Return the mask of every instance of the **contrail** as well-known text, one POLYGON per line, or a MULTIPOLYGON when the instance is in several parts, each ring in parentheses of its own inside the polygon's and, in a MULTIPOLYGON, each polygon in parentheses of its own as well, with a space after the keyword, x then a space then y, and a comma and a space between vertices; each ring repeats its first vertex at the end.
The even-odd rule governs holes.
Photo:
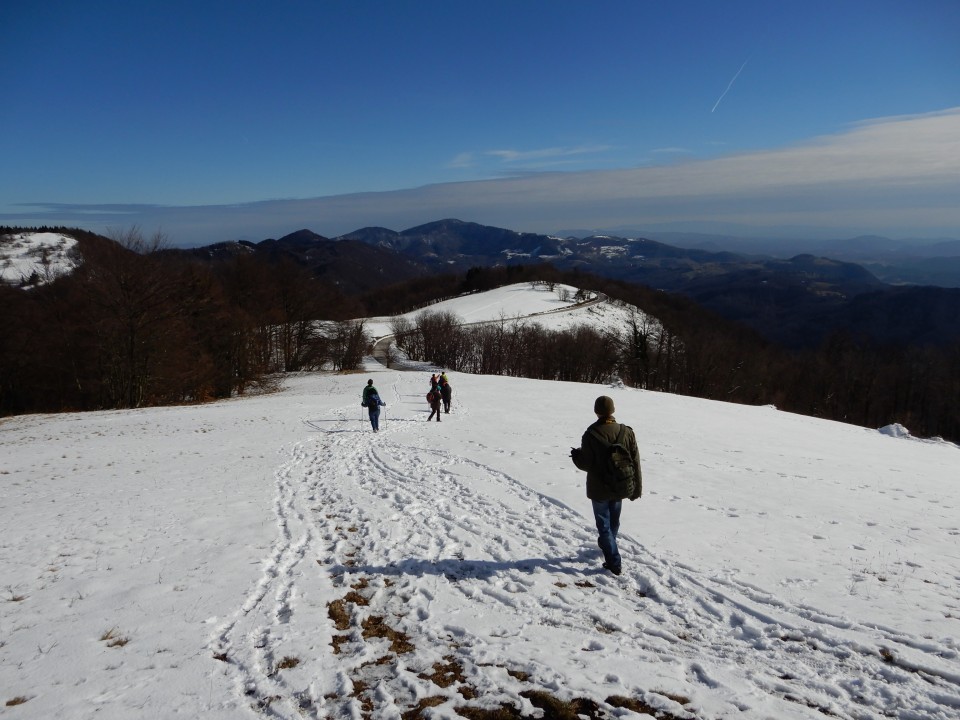
POLYGON ((715 104, 711 110, 711 113, 713 113, 719 105, 725 96, 730 90, 738 77, 746 66, 749 61, 749 57, 737 72, 730 81, 727 87, 718 99, 715 104))

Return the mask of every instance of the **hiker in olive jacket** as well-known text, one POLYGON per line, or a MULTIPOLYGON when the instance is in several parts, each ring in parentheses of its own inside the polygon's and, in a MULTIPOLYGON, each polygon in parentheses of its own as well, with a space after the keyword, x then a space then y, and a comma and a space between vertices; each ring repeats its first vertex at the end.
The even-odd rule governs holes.
POLYGON ((604 555, 603 567, 618 576, 621 572, 621 558, 616 541, 620 523, 623 495, 607 485, 603 476, 603 469, 606 461, 608 445, 616 442, 623 429, 622 444, 628 449, 633 459, 636 481, 632 494, 625 497, 634 500, 640 497, 642 485, 638 445, 632 429, 617 422, 613 414, 615 410, 613 400, 606 396, 600 396, 595 400, 594 411, 598 418, 582 436, 580 448, 572 448, 571 457, 576 467, 587 472, 586 493, 592 503, 598 534, 598 543, 604 555), (603 440, 598 439, 593 433, 598 434, 603 440))

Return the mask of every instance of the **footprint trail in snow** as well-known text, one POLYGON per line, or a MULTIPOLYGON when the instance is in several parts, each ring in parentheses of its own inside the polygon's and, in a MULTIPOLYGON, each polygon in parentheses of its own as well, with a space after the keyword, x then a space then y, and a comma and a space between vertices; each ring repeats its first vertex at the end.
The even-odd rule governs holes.
POLYGON ((234 616, 217 628, 210 642, 215 657, 228 663, 243 703, 268 718, 417 717, 429 707, 433 717, 460 717, 454 708, 510 706, 533 718, 547 695, 565 700, 588 698, 594 717, 613 717, 627 708, 667 718, 709 718, 754 711, 756 717, 956 717, 960 709, 958 649, 953 641, 909 636, 891 628, 868 626, 780 600, 758 588, 663 561, 627 536, 621 539, 623 553, 636 561, 618 579, 600 571, 595 535, 587 518, 489 465, 436 448, 433 427, 402 418, 388 422, 380 433, 358 432, 350 409, 343 409, 338 426, 295 445, 290 459, 275 471, 277 536, 263 563, 261 577, 234 616))

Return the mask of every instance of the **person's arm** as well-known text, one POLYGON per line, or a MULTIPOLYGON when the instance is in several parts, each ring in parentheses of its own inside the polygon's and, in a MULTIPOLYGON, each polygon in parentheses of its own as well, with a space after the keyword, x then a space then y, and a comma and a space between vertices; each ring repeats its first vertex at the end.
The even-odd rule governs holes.
POLYGON ((589 431, 582 436, 580 448, 573 448, 571 451, 571 457, 576 467, 581 470, 589 472, 594 463, 594 456, 593 443, 589 437, 589 431))

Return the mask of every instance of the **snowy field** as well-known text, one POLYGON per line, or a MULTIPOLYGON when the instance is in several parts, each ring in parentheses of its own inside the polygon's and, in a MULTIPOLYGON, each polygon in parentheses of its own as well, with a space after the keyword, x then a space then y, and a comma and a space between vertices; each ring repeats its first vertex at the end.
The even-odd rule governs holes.
POLYGON ((0 422, 0 718, 458 718, 470 708, 516 707, 522 717, 538 717, 546 696, 577 701, 584 717, 937 719, 960 718, 960 448, 781 412, 621 388, 452 374, 453 410, 439 422, 426 423, 427 372, 384 370, 372 362, 363 374, 289 376, 280 392, 198 406, 8 418, 0 422), (620 540, 625 572, 618 578, 603 571, 583 479, 567 456, 590 421, 595 396, 608 393, 639 438, 644 471, 644 498, 625 505, 620 540), (358 396, 370 376, 387 404, 377 435, 363 418, 358 396))
POLYGON ((35 273, 43 281, 72 271, 76 265, 70 251, 78 244, 75 239, 58 233, 40 232, 0 236, 0 282, 17 285, 35 273))
MULTIPOLYGON (((552 290, 548 286, 529 283, 516 283, 493 290, 449 299, 400 316, 414 323, 420 313, 451 313, 465 324, 471 324, 497 321, 535 323, 549 330, 562 331, 580 324, 587 324, 597 329, 624 329, 632 312, 637 312, 638 319, 645 316, 634 308, 610 302, 599 302, 595 294, 590 293, 587 300, 580 302, 573 300, 578 288, 557 283, 552 290)), ((392 333, 392 317, 367 318, 365 328, 375 338, 381 338, 392 333)))

